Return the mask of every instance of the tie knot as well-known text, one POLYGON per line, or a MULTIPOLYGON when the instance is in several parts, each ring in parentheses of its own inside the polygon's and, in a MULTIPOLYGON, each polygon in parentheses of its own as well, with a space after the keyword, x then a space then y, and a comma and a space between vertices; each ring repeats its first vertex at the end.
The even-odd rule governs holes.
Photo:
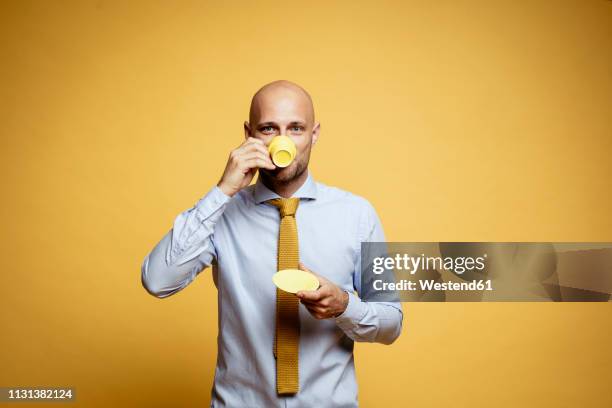
POLYGON ((268 203, 279 208, 281 217, 290 216, 294 216, 297 210, 299 203, 299 198, 295 197, 290 198, 279 198, 267 200, 267 204, 268 203))

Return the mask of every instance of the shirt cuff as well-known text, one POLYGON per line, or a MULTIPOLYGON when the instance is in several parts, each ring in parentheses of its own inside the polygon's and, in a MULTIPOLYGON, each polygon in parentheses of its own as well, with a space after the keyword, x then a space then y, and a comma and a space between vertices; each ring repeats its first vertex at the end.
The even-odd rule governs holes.
POLYGON ((348 293, 349 299, 347 306, 344 312, 335 318, 336 323, 341 329, 349 330, 362 320, 367 311, 366 305, 351 291, 346 290, 344 291, 348 293))

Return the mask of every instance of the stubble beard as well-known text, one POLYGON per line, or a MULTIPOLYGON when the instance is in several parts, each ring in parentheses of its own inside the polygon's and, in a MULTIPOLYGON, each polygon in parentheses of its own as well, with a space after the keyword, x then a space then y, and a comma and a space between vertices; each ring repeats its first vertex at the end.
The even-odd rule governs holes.
POLYGON ((300 161, 296 161, 286 168, 277 168, 271 171, 266 169, 260 169, 260 177, 261 177, 271 185, 285 185, 290 183, 299 178, 307 170, 309 155, 304 162, 300 161))

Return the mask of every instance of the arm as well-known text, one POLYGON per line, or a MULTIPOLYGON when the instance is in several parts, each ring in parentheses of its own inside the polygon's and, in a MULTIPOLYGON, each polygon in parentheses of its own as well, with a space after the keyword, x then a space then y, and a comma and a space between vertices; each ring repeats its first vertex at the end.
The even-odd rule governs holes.
POLYGON ((172 228, 161 240, 145 258, 141 267, 141 278, 143 286, 150 294, 159 298, 167 297, 181 290, 194 280, 199 273, 211 264, 216 255, 212 239, 215 224, 220 217, 230 198, 216 185, 191 208, 178 215, 175 220, 172 228))
MULTIPOLYGON (((310 270, 300 262, 299 268, 312 273, 318 277, 321 286, 315 291, 298 291, 296 295, 315 319, 323 319, 334 318, 336 323, 345 333, 349 337, 355 341, 366 342, 376 342, 390 345, 400 334, 402 327, 403 314, 400 302, 365 302, 348 290, 344 290, 332 282, 310 270)), ((357 244, 357 254, 354 266, 353 279, 354 287, 360 296, 362 292, 361 283, 361 242, 385 242, 384 233, 376 212, 371 205, 367 202, 366 211, 361 220, 361 229, 357 244)))
POLYGON ((201 271, 212 263, 217 256, 212 237, 215 225, 221 216, 230 198, 243 188, 249 185, 258 168, 275 169, 263 141, 249 136, 245 141, 230 153, 224 172, 218 184, 214 187, 191 208, 177 216, 171 229, 144 259, 141 268, 141 278, 144 288, 151 294, 159 298, 167 297, 181 290, 194 280, 201 271))
MULTIPOLYGON (((402 330, 403 314, 401 302, 364 302, 360 298, 350 291, 346 291, 348 295, 348 303, 344 312, 335 318, 337 324, 345 333, 349 337, 355 341, 366 342, 374 342, 386 344, 390 344, 398 338, 402 330)), ((361 297, 361 242, 385 242, 384 231, 374 208, 368 203, 366 214, 364 218, 364 232, 358 246, 358 254, 355 261, 354 286, 361 297)))

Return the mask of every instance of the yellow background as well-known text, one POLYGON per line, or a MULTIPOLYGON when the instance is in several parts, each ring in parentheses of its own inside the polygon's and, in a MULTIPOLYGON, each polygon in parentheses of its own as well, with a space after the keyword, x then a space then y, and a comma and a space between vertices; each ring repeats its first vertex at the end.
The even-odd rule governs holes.
MULTIPOLYGON (((315 179, 366 196, 378 209, 389 240, 611 241, 612 110, 612 1, 398 2, 288 2, 122 1, 14 1, 0 3, 0 111, 2 196, 0 386, 75 386, 82 407, 202 407, 208 404, 216 354, 216 291, 208 270, 181 293, 161 301, 140 287, 140 266, 144 257, 171 226, 175 216, 192 205, 218 181, 229 150, 241 142, 250 96, 259 86, 276 79, 295 80, 311 92, 323 130, 310 162, 315 179), (331 160, 343 148, 340 160, 331 160)), ((405 304, 404 333, 394 345, 357 344, 356 360, 362 407, 494 406, 499 407, 612 407, 611 304, 405 304)))

